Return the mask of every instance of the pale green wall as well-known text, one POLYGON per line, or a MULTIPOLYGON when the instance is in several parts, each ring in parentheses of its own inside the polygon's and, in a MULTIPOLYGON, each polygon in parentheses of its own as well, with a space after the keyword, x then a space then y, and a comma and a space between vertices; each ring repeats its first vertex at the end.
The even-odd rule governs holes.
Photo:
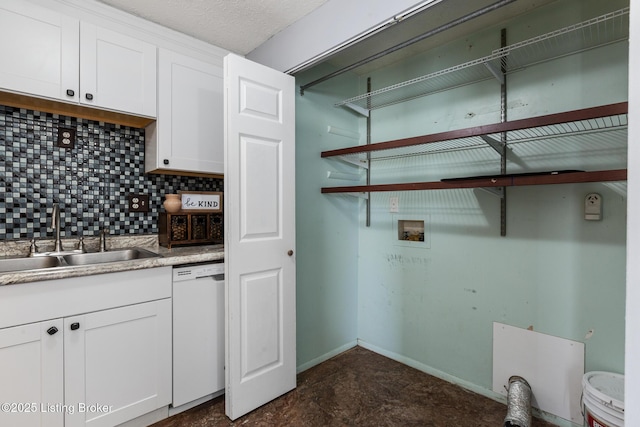
MULTIPOLYGON (((297 356, 299 369, 305 369, 333 354, 355 344, 357 337, 357 291, 358 205, 356 200, 350 198, 328 197, 320 193, 320 187, 328 185, 326 177, 328 167, 320 158, 321 151, 354 143, 347 138, 326 132, 329 125, 358 133, 358 125, 352 114, 332 106, 344 92, 351 93, 357 91, 357 81, 352 75, 333 80, 331 89, 320 91, 308 90, 303 97, 298 93, 296 97, 296 155, 297 311, 297 356)), ((312 80, 329 70, 317 69, 295 77, 297 86, 312 80)))
MULTIPOLYGON (((372 227, 360 229, 358 315, 358 337, 366 344, 485 389, 492 389, 492 321, 500 322, 586 343, 586 370, 624 371, 624 324, 626 189, 625 184, 591 184, 514 188, 508 190, 507 237, 499 236, 499 201, 495 196, 479 190, 385 193, 372 195, 372 227), (431 242, 428 250, 395 246, 388 197, 399 196, 401 216, 426 216, 429 220, 431 242), (604 219, 598 223, 583 220, 583 199, 589 192, 598 192, 604 197, 604 219), (594 330, 593 338, 585 340, 588 330, 594 330)), ((627 100, 626 43, 538 66, 511 76, 508 80, 510 120, 627 100)), ((372 129, 374 142, 500 121, 498 82, 489 81, 374 111, 372 129)), ((499 172, 499 164, 495 153, 488 149, 432 155, 424 158, 374 162, 371 169, 377 183, 427 180, 499 172)), ((582 168, 589 170, 626 167, 626 152, 617 145, 605 153, 596 145, 571 145, 567 147, 538 146, 531 150, 516 148, 523 166, 510 162, 509 171, 582 168)), ((397 65, 371 74, 373 89, 387 84, 399 75, 409 79, 423 67, 445 68, 486 54, 498 47, 500 26, 397 65)), ((564 1, 526 18, 507 24, 509 44, 532 35, 524 33, 540 29, 542 33, 604 12, 591 12, 586 1, 564 1)), ((607 10, 615 10, 613 2, 607 2, 607 10)))
MULTIPOLYGON (((492 360, 492 321, 500 322, 586 343, 586 370, 624 371, 624 328, 626 185, 597 183, 513 188, 508 190, 507 237, 499 237, 499 199, 481 190, 431 191, 371 194, 371 227, 364 227, 364 204, 341 196, 319 194, 320 185, 345 185, 349 183, 322 180, 325 170, 341 166, 318 156, 320 151, 355 143, 326 135, 327 116, 364 133, 365 120, 332 107, 333 98, 345 99, 352 95, 352 81, 345 77, 320 84, 298 101, 298 183, 298 245, 311 245, 307 260, 298 259, 299 361, 305 364, 356 336, 362 343, 397 358, 439 372, 480 389, 491 390, 492 360), (399 217, 428 219, 429 248, 397 246, 392 223, 399 217), (596 223, 583 220, 583 199, 588 192, 600 192, 604 201, 604 219, 596 223), (389 196, 399 196, 400 213, 394 216, 389 212, 389 196), (342 230, 309 231, 330 223, 342 230), (322 295, 331 309, 317 308, 317 301, 322 295), (320 237, 320 242, 304 242, 305 236, 320 237), (357 282, 357 296, 353 296, 353 281, 357 282), (584 339, 590 329, 595 331, 590 339, 584 339)), ((531 68, 509 77, 509 119, 516 119, 627 100, 626 45, 619 45, 531 68)), ((373 111, 372 118, 373 142, 499 122, 499 85, 489 81, 373 111)), ((457 152, 372 163, 373 183, 437 180, 441 178, 499 172, 499 160, 491 149, 457 152)), ((499 46, 499 26, 371 74, 374 89, 483 56, 499 46)), ((600 145, 537 146, 530 150, 514 149, 523 163, 510 162, 509 171, 579 168, 591 170, 626 167, 626 153, 615 137, 604 151, 600 145)), ((625 6, 625 1, 610 2, 563 0, 532 15, 506 24, 510 43, 625 6)), ((364 75, 357 83, 362 91, 366 80, 364 75)))

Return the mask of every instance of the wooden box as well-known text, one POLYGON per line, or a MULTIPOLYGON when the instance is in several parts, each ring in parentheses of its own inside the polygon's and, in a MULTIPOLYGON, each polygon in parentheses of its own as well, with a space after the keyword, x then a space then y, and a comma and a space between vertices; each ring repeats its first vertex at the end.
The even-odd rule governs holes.
POLYGON ((224 243, 224 226, 222 213, 204 213, 188 212, 170 213, 162 212, 159 216, 159 244, 165 247, 170 248, 175 245, 219 244, 224 243))

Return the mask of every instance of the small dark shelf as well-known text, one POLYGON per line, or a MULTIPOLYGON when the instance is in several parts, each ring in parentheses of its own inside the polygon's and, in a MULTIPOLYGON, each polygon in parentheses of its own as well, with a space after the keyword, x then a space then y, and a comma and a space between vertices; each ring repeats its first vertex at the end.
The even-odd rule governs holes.
MULTIPOLYGON (((366 153, 374 160, 378 152, 378 158, 393 157, 396 153, 407 156, 407 147, 417 147, 413 155, 429 154, 427 147, 441 143, 449 145, 452 141, 458 143, 457 148, 468 146, 474 147, 486 143, 487 138, 499 141, 502 133, 506 133, 507 147, 510 142, 517 143, 533 138, 545 137, 553 140, 552 144, 561 144, 562 140, 555 137, 578 137, 586 131, 612 131, 626 128, 628 102, 613 104, 506 122, 487 125, 371 144, 355 146, 322 152, 320 156, 326 158, 342 156, 351 156, 366 153)), ((506 175, 485 176, 447 179, 441 181, 332 187, 321 188, 322 193, 341 193, 395 191, 430 190, 463 188, 496 187, 614 181, 622 181, 627 179, 626 169, 595 171, 551 171, 506 175)))
POLYGON ((333 187, 323 187, 320 192, 327 194, 339 193, 402 191, 429 190, 500 187, 543 185, 615 181, 623 181, 627 179, 627 170, 623 169, 583 172, 570 172, 554 174, 549 172, 545 172, 537 174, 530 174, 503 176, 499 175, 475 178, 466 178, 458 180, 452 180, 429 182, 423 182, 353 186, 333 187))
POLYGON ((515 131, 526 131, 534 135, 566 135, 583 131, 586 126, 587 130, 612 128, 626 126, 626 117, 622 122, 615 116, 626 115, 628 108, 627 102, 613 104, 523 119, 444 132, 365 145, 354 146, 345 148, 325 151, 320 154, 322 158, 364 153, 371 153, 379 151, 397 149, 460 139, 465 139, 515 131))

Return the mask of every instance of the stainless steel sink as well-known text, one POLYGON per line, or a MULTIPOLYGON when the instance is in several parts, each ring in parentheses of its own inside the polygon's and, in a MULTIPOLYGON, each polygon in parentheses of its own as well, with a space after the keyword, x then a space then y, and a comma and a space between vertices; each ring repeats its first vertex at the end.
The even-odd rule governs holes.
POLYGON ((89 265, 125 261, 149 258, 159 257, 159 255, 153 252, 144 249, 136 248, 125 249, 91 253, 83 253, 63 255, 62 257, 67 265, 73 266, 80 265, 89 265))
POLYGON ((57 267, 91 265, 159 257, 160 255, 151 251, 139 248, 130 248, 103 252, 87 253, 75 253, 59 254, 55 253, 45 254, 41 254, 37 256, 20 258, 0 258, 0 273, 17 272, 22 271, 43 269, 57 267))
POLYGON ((37 269, 57 267, 61 265, 61 261, 58 257, 50 256, 44 256, 42 257, 16 258, 0 259, 0 273, 31 270, 37 269))

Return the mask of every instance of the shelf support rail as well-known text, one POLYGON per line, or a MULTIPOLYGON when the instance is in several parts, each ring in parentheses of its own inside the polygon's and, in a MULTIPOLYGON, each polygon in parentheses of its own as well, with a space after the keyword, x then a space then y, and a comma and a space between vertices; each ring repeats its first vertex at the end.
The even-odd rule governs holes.
MULTIPOLYGON (((501 96, 501 123, 507 122, 507 71, 505 62, 501 61, 500 75, 502 75, 502 79, 500 88, 501 96)), ((507 229, 506 219, 507 213, 507 188, 505 185, 502 189, 502 195, 500 201, 500 235, 505 238, 507 229)), ((501 134, 500 146, 501 150, 501 174, 506 176, 507 170, 507 143, 508 133, 504 130, 501 134)), ((501 33, 501 48, 507 46, 507 32, 506 28, 502 28, 501 33)))
MULTIPOLYGON (((370 193, 366 193, 366 227, 370 227, 371 219, 371 208, 370 193)), ((366 120, 366 144, 369 145, 371 144, 371 115, 367 113, 366 120)), ((370 167, 366 168, 366 182, 367 186, 371 185, 371 171, 370 167)), ((371 77, 367 77, 367 92, 370 93, 371 91, 371 77)), ((371 153, 367 151, 366 155, 366 159, 367 165, 370 166, 371 159, 371 153)), ((367 111, 370 111, 370 97, 367 101, 367 111)))

